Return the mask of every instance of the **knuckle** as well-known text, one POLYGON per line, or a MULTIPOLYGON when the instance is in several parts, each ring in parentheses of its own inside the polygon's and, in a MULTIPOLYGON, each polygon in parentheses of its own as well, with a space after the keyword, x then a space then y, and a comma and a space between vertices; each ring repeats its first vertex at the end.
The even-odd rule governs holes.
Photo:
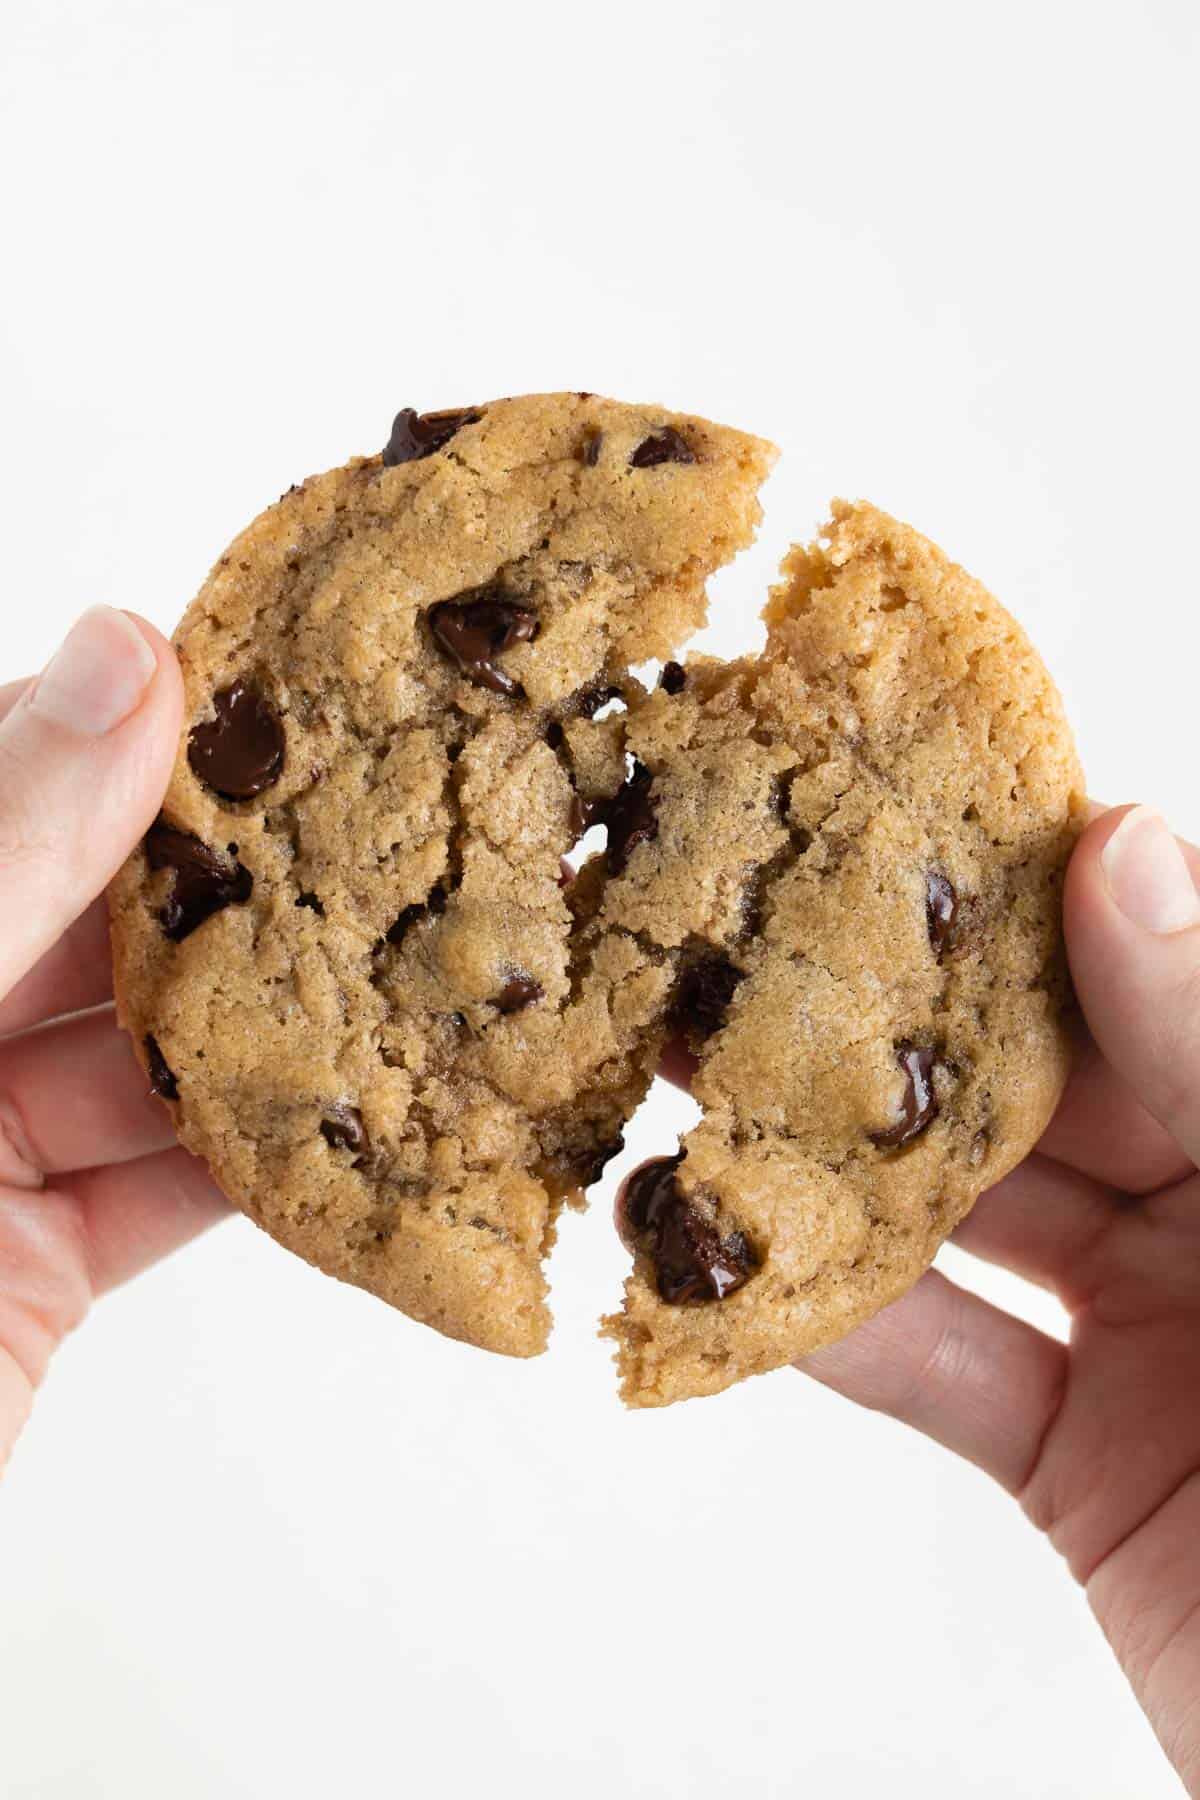
POLYGON ((0 1091, 0 1181, 21 1188, 41 1188, 45 1179, 43 1160, 37 1155, 15 1099, 8 1092, 0 1091))
POLYGON ((0 1266, 5 1270, 0 1299, 0 1345, 27 1375, 31 1386, 37 1386, 53 1351, 82 1321, 90 1307, 92 1293, 84 1241, 75 1210, 66 1198, 49 1191, 33 1196, 13 1192, 0 1198, 0 1266))
POLYGON ((16 745, 0 737, 0 874, 53 863, 58 860, 60 845, 57 821, 43 814, 36 801, 39 784, 36 772, 16 745))
POLYGON ((966 1372, 971 1356, 970 1344, 953 1319, 948 1319, 942 1325, 914 1376, 908 1398, 909 1408, 914 1414, 928 1410, 931 1404, 940 1404, 957 1389, 966 1372))

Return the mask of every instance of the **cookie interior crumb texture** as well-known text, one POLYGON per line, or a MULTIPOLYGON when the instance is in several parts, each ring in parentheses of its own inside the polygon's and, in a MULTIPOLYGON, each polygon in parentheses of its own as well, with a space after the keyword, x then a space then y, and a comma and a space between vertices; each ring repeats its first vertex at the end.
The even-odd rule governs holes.
POLYGON ((543 1349, 549 1326, 542 1267, 562 1204, 577 1202, 615 1151, 671 1034, 687 1041, 704 1118, 679 1149, 632 1184, 622 1225, 634 1259, 623 1312, 608 1320, 627 1401, 649 1406, 716 1391, 837 1337, 911 1285, 968 1206, 1036 1142, 1065 1079, 1070 999, 1058 921, 1061 874, 1080 820, 1082 781, 1055 688, 1018 627, 987 592, 916 533, 868 506, 839 504, 820 544, 792 552, 768 605, 766 651, 733 664, 674 658, 704 617, 706 577, 753 537, 771 446, 695 418, 571 394, 500 401, 440 414, 399 413, 385 451, 290 489, 221 558, 175 636, 188 692, 186 730, 161 818, 114 883, 111 899, 118 1006, 156 1090, 232 1199, 290 1249, 454 1337, 519 1356, 543 1349), (560 860, 592 823, 606 826, 607 848, 564 887, 560 860), (647 658, 666 663, 651 693, 629 671, 647 658))
POLYGON ((187 1146, 207 1159, 229 1197, 289 1248, 452 1336, 518 1356, 539 1352, 550 1329, 542 1267, 560 1209, 598 1176, 653 1075, 674 974, 669 958, 630 931, 590 928, 591 883, 567 893, 559 862, 591 819, 608 822, 611 858, 640 841, 618 710, 592 718, 611 699, 636 700, 629 665, 670 656, 704 620, 706 577, 750 541, 760 515, 756 493, 776 454, 767 443, 695 418, 568 393, 500 401, 439 415, 398 414, 386 451, 303 482, 255 521, 221 557, 175 635, 188 695, 185 734, 160 820, 111 889, 119 1011, 187 1146))

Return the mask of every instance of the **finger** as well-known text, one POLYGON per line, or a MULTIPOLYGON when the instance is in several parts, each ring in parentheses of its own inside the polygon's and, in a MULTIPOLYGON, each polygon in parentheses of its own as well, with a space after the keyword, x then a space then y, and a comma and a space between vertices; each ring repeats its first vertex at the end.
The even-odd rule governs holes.
POLYGON ((27 1414, 33 1393, 55 1348, 82 1320, 91 1301, 186 1242, 230 1211, 203 1164, 176 1148, 131 1164, 96 1170, 69 1178, 67 1185, 35 1193, 0 1187, 0 1470, 27 1414))
POLYGON ((23 1030, 42 1021, 105 1004, 112 998, 113 986, 107 904, 102 897, 93 902, 0 1003, 0 1037, 23 1030))
POLYGON ((153 819, 165 789, 176 750, 182 704, 181 680, 172 650, 152 627, 102 606, 84 614, 48 666, 0 723, 0 994, 8 994, 101 890, 153 819))
POLYGON ((1151 1115, 1089 1037, 1078 1054, 1060 1104, 1038 1147, 1042 1153, 1069 1168, 1130 1194, 1147 1194, 1181 1179, 1193 1167, 1170 1132, 1151 1115))
POLYGON ((83 1172, 50 1189, 34 1193, 0 1186, 0 1342, 36 1386, 54 1349, 81 1320, 93 1300, 152 1264, 228 1213, 229 1205, 202 1162, 177 1147, 131 1164, 83 1172))
MULTIPOLYGON (((1065 1165, 1132 1194, 1146 1194, 1182 1179, 1193 1166, 1169 1132, 1151 1115, 1089 1037, 1079 1052, 1062 1101, 1038 1148, 1065 1165)), ((1200 887, 1200 850, 1182 838, 1175 839, 1196 883, 1200 887)), ((1092 803, 1088 809, 1091 822, 1114 810, 1092 803)))
POLYGON ((131 1161, 168 1147, 176 1141, 169 1112, 152 1093, 126 1034, 118 1029, 112 1008, 106 1007, 0 1041, 0 1181, 23 1186, 40 1185, 48 1176, 104 1164, 131 1161))
POLYGON ((25 692, 30 684, 30 677, 22 679, 0 686, 0 723, 5 718, 25 692))
POLYGON ((1171 1133, 1190 1162, 1200 1157, 1200 894, 1187 859, 1156 811, 1140 806, 1107 813, 1087 829, 1077 846, 1068 869, 1063 899, 1068 952, 1079 998, 1098 1049, 1146 1109, 1171 1133))
POLYGON ((1104 1261, 1112 1231, 1126 1215, 1120 1192, 1035 1153, 982 1196, 952 1235, 955 1244, 982 1259, 1005 1267, 1057 1293, 1072 1310, 1086 1303, 1103 1280, 1104 1261))
POLYGON ((79 1210, 93 1294, 104 1295, 184 1244, 232 1211, 230 1203, 211 1177, 205 1164, 177 1146, 130 1164, 100 1168, 68 1177, 60 1185, 79 1210))
POLYGON ((796 1367, 843 1395, 913 1427, 979 1466, 1014 1494, 1022 1490, 1035 1464, 1040 1446, 1060 1404, 1066 1378, 1066 1351, 1062 1345, 931 1271, 908 1293, 841 1341, 802 1360, 796 1367))

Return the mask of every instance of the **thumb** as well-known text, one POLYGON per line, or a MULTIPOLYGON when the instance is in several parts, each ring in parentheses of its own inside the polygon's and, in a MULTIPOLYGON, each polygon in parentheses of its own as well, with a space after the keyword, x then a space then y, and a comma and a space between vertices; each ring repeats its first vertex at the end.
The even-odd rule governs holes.
POLYGON ((95 607, 81 616, 42 674, 32 681, 0 725, 0 997, 7 993, 99 893, 154 818, 174 763, 182 709, 182 685, 175 656, 167 642, 150 625, 107 607, 95 607))
POLYGON ((1078 843, 1068 870, 1064 893, 1064 919, 1071 969, 1086 1019, 1101 1052, 1146 1108, 1167 1128, 1191 1161, 1200 1161, 1200 899, 1191 862, 1159 814, 1147 806, 1109 811, 1091 825, 1078 843))

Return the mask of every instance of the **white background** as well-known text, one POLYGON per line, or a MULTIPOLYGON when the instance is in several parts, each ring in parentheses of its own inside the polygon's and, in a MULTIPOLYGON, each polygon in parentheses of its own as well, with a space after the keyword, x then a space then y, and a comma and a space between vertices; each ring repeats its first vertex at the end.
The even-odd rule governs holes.
MULTIPOLYGON (((765 584, 790 538, 811 534, 831 494, 866 495, 924 528, 991 585, 1030 629, 1067 694, 1095 795, 1159 800, 1178 829, 1200 834, 1195 778, 1197 13, 1191 3, 1077 4, 522 3, 293 0, 44 0, 7 11, 0 32, 0 155, 5 173, 2 478, 9 514, 0 591, 0 680, 37 667, 78 608, 105 599, 171 626, 229 536, 294 479, 382 443, 396 407, 439 408, 527 390, 578 386, 701 412, 770 435, 784 448, 759 545, 719 581, 710 649, 750 645, 765 584)), ((558 1331, 547 1359, 511 1364, 446 1342, 304 1268, 238 1221, 106 1303, 58 1359, 0 1501, 0 1792, 14 1800, 365 1795, 776 1796, 1158 1800, 1177 1791, 1076 1590, 1011 1504, 968 1467, 788 1372, 664 1414, 623 1415, 592 1321, 613 1302, 625 1263, 606 1218, 612 1178, 588 1219, 567 1221, 554 1276, 558 1331)), ((688 1103, 664 1091, 633 1133, 623 1165, 671 1143, 688 1103)), ((1053 1324, 1052 1308, 951 1254, 954 1272, 1053 1324)))

